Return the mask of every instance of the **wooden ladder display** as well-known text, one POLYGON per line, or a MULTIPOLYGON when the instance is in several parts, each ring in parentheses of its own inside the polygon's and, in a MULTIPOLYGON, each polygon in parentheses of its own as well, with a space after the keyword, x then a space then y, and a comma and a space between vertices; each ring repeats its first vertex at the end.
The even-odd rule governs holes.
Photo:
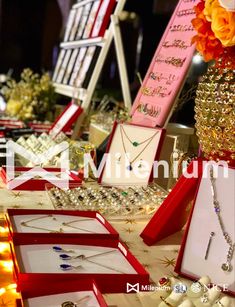
POLYGON ((118 0, 116 6, 115 10, 111 16, 111 20, 108 29, 106 29, 103 37, 98 37, 79 40, 75 41, 63 42, 59 46, 64 49, 69 49, 82 47, 97 46, 101 47, 101 49, 96 62, 92 71, 90 79, 86 88, 75 88, 74 86, 62 84, 54 82, 55 91, 60 94, 77 99, 81 101, 81 105, 83 112, 78 118, 75 125, 72 137, 74 140, 77 136, 83 120, 88 110, 100 75, 105 61, 107 57, 112 41, 114 41, 121 85, 122 91, 125 107, 129 110, 131 109, 131 98, 124 52, 119 23, 119 16, 122 11, 125 4, 126 0, 118 0))

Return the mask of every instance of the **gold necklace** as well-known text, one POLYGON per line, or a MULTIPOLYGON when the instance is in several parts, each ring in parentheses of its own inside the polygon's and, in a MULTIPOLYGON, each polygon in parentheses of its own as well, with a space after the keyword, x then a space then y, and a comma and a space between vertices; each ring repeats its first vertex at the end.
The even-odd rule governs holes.
POLYGON ((81 220, 75 220, 67 223, 65 222, 62 223, 63 226, 66 226, 71 228, 80 230, 85 231, 90 233, 94 233, 94 231, 92 231, 85 229, 75 226, 71 226, 70 224, 82 221, 89 221, 92 219, 83 219, 81 220))
POLYGON ((143 144, 147 142, 147 143, 144 147, 131 161, 128 159, 129 161, 129 165, 127 166, 127 170, 131 171, 133 170, 133 166, 132 165, 141 155, 150 144, 154 138, 158 133, 158 131, 152 136, 144 141, 140 142, 141 143, 135 142, 137 141, 132 142, 125 132, 125 131, 121 124, 120 127, 120 129, 122 144, 125 154, 126 157, 128 158, 128 156, 124 140, 124 133, 130 143, 135 147, 136 147, 143 144))
MULTIPOLYGON (((51 219, 56 220, 56 218, 51 214, 43 216, 42 216, 25 221, 21 222, 20 224, 25 227, 34 229, 47 231, 51 233, 63 233, 65 232, 63 228, 62 227, 58 230, 54 230, 42 227, 32 225, 28 225, 28 223, 29 223, 40 220, 48 218, 53 218, 51 219)), ((62 225, 65 226, 80 230, 90 233, 95 233, 91 231, 86 229, 81 228, 74 226, 68 225, 71 223, 73 223, 83 221, 87 221, 92 219, 85 218, 87 219, 76 220, 66 223, 67 222, 63 222, 62 225)))
POLYGON ((51 214, 49 215, 44 216, 31 219, 27 221, 21 222, 20 224, 25 227, 34 229, 47 231, 51 233, 62 233, 65 231, 61 228, 59 228, 58 232, 57 230, 53 230, 46 228, 36 226, 28 225, 28 223, 35 221, 41 220, 43 219, 50 218, 50 217, 54 220, 56 220, 56 218, 51 214))

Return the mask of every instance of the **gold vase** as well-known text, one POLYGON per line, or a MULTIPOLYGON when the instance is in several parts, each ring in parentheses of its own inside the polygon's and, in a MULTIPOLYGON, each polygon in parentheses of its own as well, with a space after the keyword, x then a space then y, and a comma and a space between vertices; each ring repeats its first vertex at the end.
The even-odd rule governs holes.
POLYGON ((217 63, 210 67, 209 66, 207 73, 203 76, 199 83, 196 95, 195 106, 195 114, 197 134, 201 148, 206 158, 216 160, 225 160, 231 164, 235 164, 235 85, 235 66, 234 68, 230 65, 220 65, 217 63))

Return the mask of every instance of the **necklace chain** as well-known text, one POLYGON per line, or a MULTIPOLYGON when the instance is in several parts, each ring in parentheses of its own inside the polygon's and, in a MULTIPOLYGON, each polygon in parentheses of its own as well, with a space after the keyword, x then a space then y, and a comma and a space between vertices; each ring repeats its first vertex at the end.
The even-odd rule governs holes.
MULTIPOLYGON (((29 220, 21 222, 21 225, 25 227, 35 229, 47 231, 53 233, 62 233, 64 232, 63 228, 59 228, 59 230, 54 230, 37 226, 32 225, 28 225, 28 223, 30 223, 34 221, 37 221, 48 218, 52 218, 53 220, 57 219, 51 214, 43 216, 42 216, 35 218, 33 218, 29 220)), ((93 233, 95 232, 86 229, 70 225, 72 223, 83 221, 87 221, 92 219, 87 219, 75 220, 74 220, 70 222, 63 222, 62 225, 65 226, 76 229, 84 231, 89 233, 93 233)))
POLYGON ((226 231, 223 220, 222 220, 220 203, 219 202, 217 198, 217 197, 214 174, 213 170, 213 166, 211 166, 210 169, 210 177, 212 193, 214 210, 218 219, 219 224, 225 241, 229 247, 226 258, 226 263, 223 263, 221 267, 223 271, 228 271, 228 272, 232 270, 231 259, 232 261, 235 245, 232 241, 231 237, 230 236, 226 231))
MULTIPOLYGON (((137 155, 133 160, 129 160, 130 166, 131 168, 132 166, 132 165, 139 157, 145 150, 149 145, 153 139, 158 133, 158 130, 154 135, 142 142, 137 144, 139 145, 143 144, 147 142, 147 143, 144 147, 137 155)), ((120 125, 120 129, 122 142, 123 148, 126 156, 128 159, 128 156, 124 140, 124 137, 123 132, 131 144, 135 143, 134 141, 133 143, 127 135, 122 125, 120 125)))
POLYGON ((123 125, 120 125, 120 127, 126 137, 131 144, 136 147, 134 144, 137 144, 137 146, 141 145, 147 142, 151 139, 152 140, 158 132, 155 132, 154 135, 141 142, 132 142, 130 138, 127 134, 125 130, 124 129, 123 125))

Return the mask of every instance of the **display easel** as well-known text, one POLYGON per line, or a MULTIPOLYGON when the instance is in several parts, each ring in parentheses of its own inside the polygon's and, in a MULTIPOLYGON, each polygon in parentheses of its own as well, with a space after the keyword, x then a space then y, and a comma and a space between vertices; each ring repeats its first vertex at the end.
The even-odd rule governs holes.
POLYGON ((60 94, 67 96, 72 97, 81 101, 81 106, 84 112, 79 116, 74 128, 72 138, 75 139, 78 133, 80 127, 90 105, 91 101, 93 95, 100 75, 106 58, 111 45, 113 38, 114 41, 118 65, 122 91, 125 107, 130 110, 131 106, 131 98, 128 79, 123 46, 122 42, 121 33, 119 25, 119 16, 122 11, 125 4, 126 0, 118 0, 114 13, 111 16, 111 21, 109 27, 105 32, 104 37, 100 37, 78 40, 80 41, 66 42, 61 43, 61 47, 65 49, 73 48, 77 47, 94 46, 100 46, 101 50, 89 82, 87 88, 75 88, 72 86, 54 83, 55 91, 60 94))

